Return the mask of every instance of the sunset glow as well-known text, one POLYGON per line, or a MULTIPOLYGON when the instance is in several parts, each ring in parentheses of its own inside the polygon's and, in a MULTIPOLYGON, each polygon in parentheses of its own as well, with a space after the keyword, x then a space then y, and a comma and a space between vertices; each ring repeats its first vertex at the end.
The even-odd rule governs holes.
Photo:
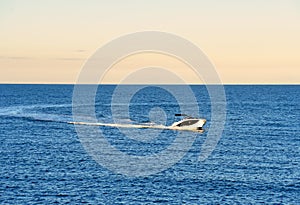
MULTIPOLYGON (((214 64, 222 82, 226 84, 298 84, 300 80, 300 3, 296 0, 239 1, 235 0, 225 1, 198 1, 194 0, 182 1, 135 1, 131 0, 127 1, 116 0, 110 1, 33 1, 5 1, 0 2, 0 24, 1 28, 0 37, 0 83, 75 83, 82 67, 87 59, 102 45, 122 35, 135 32, 152 30, 172 33, 189 40, 203 50, 214 64)), ((157 64, 162 61, 162 66, 173 66, 167 58, 159 59, 148 55, 145 61, 151 65, 151 60, 157 64)), ((186 67, 178 67, 179 71, 187 74, 188 83, 203 83, 192 76, 186 67)), ((106 83, 117 83, 119 78, 116 74, 115 80, 112 76, 106 83)), ((123 65, 125 70, 134 66, 127 60, 123 65)))

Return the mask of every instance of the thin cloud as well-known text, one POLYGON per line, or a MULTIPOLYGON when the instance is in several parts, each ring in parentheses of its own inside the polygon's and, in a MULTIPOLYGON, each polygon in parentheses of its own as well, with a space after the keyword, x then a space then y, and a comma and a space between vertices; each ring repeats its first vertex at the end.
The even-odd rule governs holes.
POLYGON ((54 58, 53 60, 69 61, 81 61, 86 59, 83 58, 74 58, 68 57, 64 57, 62 58, 54 58))
POLYGON ((40 58, 24 56, 0 56, 0 59, 9 60, 44 60, 42 59, 47 60, 52 60, 69 61, 81 61, 86 59, 84 58, 77 58, 67 57, 51 58, 40 58))
POLYGON ((79 52, 80 53, 88 51, 83 49, 77 49, 79 50, 75 50, 75 52, 79 52))
POLYGON ((34 59, 32 57, 22 56, 0 56, 0 59, 15 60, 25 60, 34 59))

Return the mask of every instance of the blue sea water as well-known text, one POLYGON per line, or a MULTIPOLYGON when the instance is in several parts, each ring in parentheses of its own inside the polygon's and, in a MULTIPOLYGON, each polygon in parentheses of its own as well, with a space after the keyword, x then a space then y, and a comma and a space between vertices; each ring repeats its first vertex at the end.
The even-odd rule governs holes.
MULTIPOLYGON (((278 204, 300 204, 300 85, 253 85, 225 86, 227 105, 227 118, 223 134, 214 151, 205 161, 197 161, 201 147, 210 128, 211 104, 205 86, 191 86, 199 104, 201 115, 208 120, 204 133, 198 135, 191 148, 178 163, 163 171, 149 176, 139 177, 130 177, 115 173, 95 161, 84 148, 77 134, 73 124, 67 124, 72 120, 72 103, 73 85, 0 85, 0 204, 50 204, 54 203, 121 204, 253 204, 261 203, 278 204)), ((129 105, 129 117, 120 112, 120 119, 127 123, 137 124, 150 122, 149 112, 158 105, 165 113, 167 126, 175 120, 174 113, 179 112, 179 105, 174 97, 161 88, 150 85, 136 93, 132 98, 129 105)), ((127 154, 144 156, 159 153, 172 143, 178 132, 171 130, 162 131, 158 137, 148 143, 126 138, 116 127, 99 127, 113 146, 127 154)), ((116 86, 104 85, 99 88, 96 97, 96 116, 99 121, 112 123, 111 99, 116 86)), ((142 129, 138 134, 145 134, 148 130, 142 129)), ((129 90, 135 86, 124 85, 129 90)), ((179 91, 180 86, 176 85, 179 91)))

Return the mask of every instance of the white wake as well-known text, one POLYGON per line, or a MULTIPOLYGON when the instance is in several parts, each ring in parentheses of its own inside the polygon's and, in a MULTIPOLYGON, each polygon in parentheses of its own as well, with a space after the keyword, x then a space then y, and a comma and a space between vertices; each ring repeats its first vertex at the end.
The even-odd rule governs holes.
POLYGON ((84 122, 68 122, 68 124, 80 125, 95 126, 115 127, 124 128, 132 128, 143 129, 147 128, 156 129, 170 130, 174 130, 189 131, 202 133, 205 130, 196 130, 188 129, 180 127, 166 126, 162 125, 150 124, 120 124, 106 123, 102 123, 84 122))

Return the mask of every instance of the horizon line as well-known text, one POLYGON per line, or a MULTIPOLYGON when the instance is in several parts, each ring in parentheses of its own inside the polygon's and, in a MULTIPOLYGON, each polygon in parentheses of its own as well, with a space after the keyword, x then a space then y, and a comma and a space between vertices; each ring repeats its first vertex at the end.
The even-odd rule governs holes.
POLYGON ((70 83, 64 82, 66 83, 56 82, 4 82, 0 82, 0 85, 300 85, 300 83, 227 83, 215 84, 195 83, 149 83, 123 83, 120 84, 116 83, 103 83, 99 84, 89 83, 70 83))

